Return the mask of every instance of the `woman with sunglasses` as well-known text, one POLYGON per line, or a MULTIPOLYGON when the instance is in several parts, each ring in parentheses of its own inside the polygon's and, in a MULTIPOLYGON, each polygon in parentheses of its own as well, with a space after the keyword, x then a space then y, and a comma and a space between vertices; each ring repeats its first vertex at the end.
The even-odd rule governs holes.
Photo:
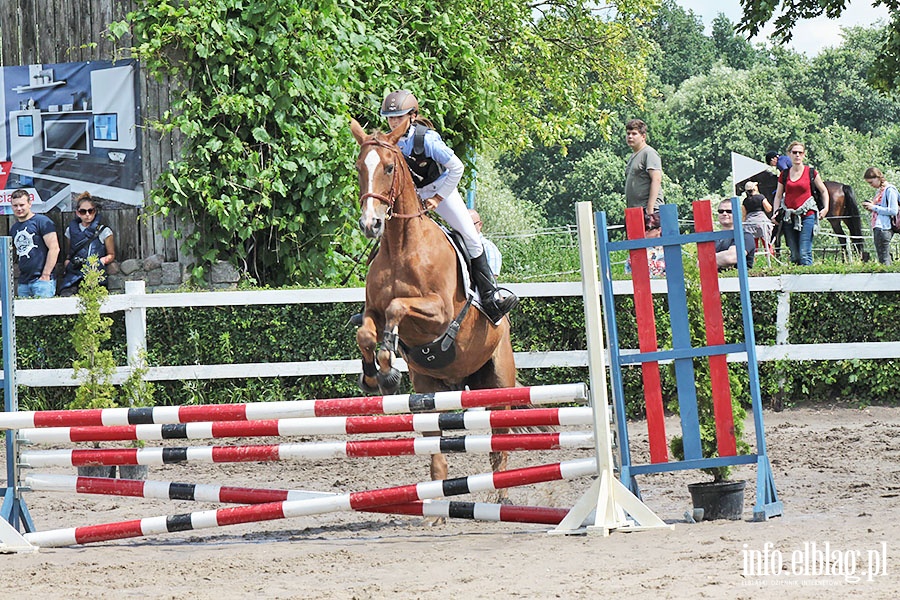
POLYGON ((773 206, 773 222, 777 223, 783 199, 783 211, 780 215, 784 236, 790 250, 790 259, 793 264, 812 265, 812 243, 813 237, 818 228, 818 220, 825 218, 829 209, 829 194, 820 175, 811 167, 804 165, 805 145, 796 141, 787 146, 793 165, 783 172, 779 179, 773 206), (813 195, 812 185, 819 191, 822 203, 820 209, 813 195))
POLYGON ((88 192, 84 192, 75 199, 76 215, 65 231, 69 246, 67 258, 64 264, 64 273, 60 286, 59 296, 72 296, 77 293, 81 282, 84 277, 83 269, 91 255, 98 257, 98 264, 106 271, 108 266, 115 258, 115 247, 112 229, 102 223, 99 214, 99 205, 88 192))

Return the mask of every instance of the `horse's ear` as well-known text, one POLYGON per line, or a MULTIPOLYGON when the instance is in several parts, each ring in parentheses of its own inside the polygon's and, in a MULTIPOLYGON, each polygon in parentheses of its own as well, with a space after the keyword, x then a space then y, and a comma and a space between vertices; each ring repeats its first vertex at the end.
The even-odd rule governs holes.
POLYGON ((361 126, 355 119, 351 118, 350 128, 353 135, 356 140, 360 145, 366 140, 368 136, 364 130, 361 126))
POLYGON ((392 144, 396 144, 398 140, 404 136, 412 125, 409 121, 402 122, 386 136, 386 140, 392 144))

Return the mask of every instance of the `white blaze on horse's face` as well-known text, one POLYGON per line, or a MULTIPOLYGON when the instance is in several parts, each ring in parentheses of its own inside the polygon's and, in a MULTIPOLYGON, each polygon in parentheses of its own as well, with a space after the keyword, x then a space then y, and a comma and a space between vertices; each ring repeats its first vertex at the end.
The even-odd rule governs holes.
MULTIPOLYGON (((371 239, 380 237, 383 232, 385 216, 387 206, 375 197, 367 196, 362 202, 359 225, 366 237, 371 239)), ((381 170, 381 159, 375 148, 371 148, 362 162, 363 168, 360 169, 360 179, 361 195, 370 194, 376 194, 385 195, 386 190, 376 189, 378 175, 381 170)))

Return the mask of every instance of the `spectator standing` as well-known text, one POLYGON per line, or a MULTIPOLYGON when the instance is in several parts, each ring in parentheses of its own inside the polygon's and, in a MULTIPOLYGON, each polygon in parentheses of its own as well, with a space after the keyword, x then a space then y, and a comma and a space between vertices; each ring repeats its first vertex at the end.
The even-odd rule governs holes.
POLYGON ((494 243, 484 236, 482 230, 483 226, 483 222, 478 212, 473 209, 468 209, 476 229, 480 237, 488 264, 492 272, 495 277, 499 275, 502 267, 502 256, 498 248, 494 243))
POLYGON ((18 261, 19 275, 17 295, 21 297, 50 298, 56 294, 56 282, 54 272, 60 249, 57 233, 53 223, 46 215, 35 214, 32 210, 33 199, 27 190, 17 189, 11 193, 11 208, 16 220, 9 233, 12 238, 18 261))
MULTIPOLYGON (((717 266, 720 271, 736 267, 738 258, 735 238, 724 240, 716 240, 715 245, 717 266)), ((734 229, 733 208, 731 200, 724 200, 719 203, 717 211, 719 225, 722 230, 734 229)), ((755 257, 755 241, 753 235, 746 231, 735 232, 735 236, 742 234, 744 238, 745 253, 747 268, 752 268, 755 257)))
POLYGON ((818 228, 818 220, 826 216, 829 209, 829 194, 819 173, 804 164, 805 152, 805 145, 796 141, 787 146, 792 160, 791 168, 783 172, 779 179, 773 207, 774 211, 773 221, 782 220, 782 231, 789 248, 792 263, 807 266, 812 264, 812 245, 813 237, 818 228), (812 190, 813 184, 819 190, 823 208, 819 209, 812 190), (783 201, 784 213, 779 213, 783 201))
POLYGON ((113 231, 101 221, 99 205, 88 192, 84 192, 76 198, 76 215, 65 231, 69 246, 59 293, 60 296, 72 296, 76 294, 84 277, 83 270, 90 256, 97 256, 99 265, 106 271, 108 266, 115 258, 115 249, 113 231))
POLYGON ((766 163, 770 166, 776 168, 778 174, 791 167, 792 163, 791 158, 787 155, 780 154, 775 151, 769 151, 766 155, 766 163))
POLYGON ((886 265, 892 265, 892 258, 890 252, 890 244, 893 236, 892 223, 892 218, 897 215, 900 208, 900 194, 895 186, 887 181, 879 168, 871 167, 864 173, 864 179, 877 191, 872 199, 863 203, 863 207, 871 212, 871 224, 873 231, 873 238, 877 256, 879 262, 886 265))
POLYGON ((647 126, 641 119, 633 119, 626 123, 626 142, 633 152, 626 163, 625 195, 627 208, 640 207, 644 208, 645 231, 649 231, 653 225, 658 228, 659 222, 658 205, 663 203, 662 182, 662 163, 658 152, 647 143, 647 126))
POLYGON ((759 191, 758 182, 750 181, 745 183, 745 196, 741 204, 742 220, 745 230, 749 231, 754 234, 754 239, 763 239, 767 242, 771 239, 773 228, 771 217, 772 207, 768 200, 759 191))

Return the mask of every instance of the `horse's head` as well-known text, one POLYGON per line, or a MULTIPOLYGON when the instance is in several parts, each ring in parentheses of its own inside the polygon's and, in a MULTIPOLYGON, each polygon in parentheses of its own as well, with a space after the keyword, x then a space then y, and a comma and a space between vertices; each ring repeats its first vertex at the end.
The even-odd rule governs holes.
POLYGON ((380 237, 383 233, 386 220, 390 219, 396 201, 403 190, 405 159, 396 143, 406 131, 400 126, 389 134, 380 134, 368 135, 356 120, 351 120, 351 130, 361 149, 356 164, 359 177, 361 212, 359 225, 364 234, 370 239, 380 237))

